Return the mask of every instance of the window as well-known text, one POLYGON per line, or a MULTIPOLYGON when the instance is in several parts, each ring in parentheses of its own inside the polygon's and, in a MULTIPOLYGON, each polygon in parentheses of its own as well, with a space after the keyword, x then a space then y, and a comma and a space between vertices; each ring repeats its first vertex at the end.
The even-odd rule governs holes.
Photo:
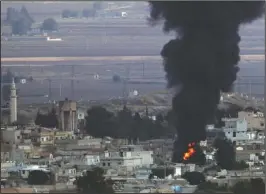
POLYGON ((110 163, 108 163, 108 166, 110 166, 110 163))
POLYGON ((20 139, 20 136, 17 136, 17 139, 20 139))
POLYGON ((233 137, 236 137, 236 132, 233 132, 233 137))
POLYGON ((264 127, 264 123, 262 121, 260 124, 261 127, 264 127))
POLYGON ((123 163, 119 162, 118 161, 118 165, 121 165, 123 163))
POLYGON ((102 166, 105 166, 105 163, 102 163, 102 166))

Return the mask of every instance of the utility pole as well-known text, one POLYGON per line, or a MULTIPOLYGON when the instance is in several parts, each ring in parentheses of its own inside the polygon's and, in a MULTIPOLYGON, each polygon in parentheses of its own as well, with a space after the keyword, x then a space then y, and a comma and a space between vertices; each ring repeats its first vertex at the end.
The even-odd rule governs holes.
POLYGON ((124 100, 123 105, 125 106, 127 105, 128 91, 128 87, 127 89, 128 83, 128 82, 130 71, 130 65, 127 65, 126 70, 126 74, 125 78, 123 82, 123 102, 124 100))
POLYGON ((59 86, 60 87, 59 90, 59 94, 61 98, 62 95, 62 86, 61 82, 59 86))
POLYGON ((74 65, 72 65, 71 68, 71 78, 72 76, 71 81, 71 96, 72 100, 74 100, 74 96, 75 98, 74 93, 74 78, 75 74, 74 69, 74 65))
POLYGON ((145 73, 145 64, 143 60, 142 67, 142 73, 144 75, 142 75, 144 79, 145 73))
POLYGON ((49 90, 48 93, 49 101, 53 100, 52 99, 52 93, 51 84, 51 80, 52 79, 48 78, 48 86, 49 90))
POLYGON ((249 84, 249 95, 251 99, 252 91, 252 82, 250 77, 249 84))

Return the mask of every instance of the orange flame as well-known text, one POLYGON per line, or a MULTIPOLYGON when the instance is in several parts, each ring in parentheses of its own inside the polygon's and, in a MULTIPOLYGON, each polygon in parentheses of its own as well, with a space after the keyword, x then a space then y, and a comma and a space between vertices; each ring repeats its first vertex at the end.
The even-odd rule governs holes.
POLYGON ((194 141, 193 143, 189 143, 188 146, 188 150, 184 153, 183 160, 187 160, 193 155, 194 155, 196 151, 195 150, 193 147, 195 145, 194 141))

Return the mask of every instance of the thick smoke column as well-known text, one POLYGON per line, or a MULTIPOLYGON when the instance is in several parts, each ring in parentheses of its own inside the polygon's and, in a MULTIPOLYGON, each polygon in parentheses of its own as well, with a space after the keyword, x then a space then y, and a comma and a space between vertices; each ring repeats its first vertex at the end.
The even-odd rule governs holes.
POLYGON ((150 2, 151 10, 150 15, 152 21, 156 22, 157 20, 164 19, 164 31, 168 31, 173 30, 177 32, 177 38, 167 43, 162 50, 161 54, 164 60, 164 65, 167 76, 169 87, 178 88, 178 91, 173 99, 173 109, 177 116, 177 125, 178 141, 175 145, 175 150, 173 158, 174 162, 182 161, 183 154, 189 143, 194 142, 198 142, 206 139, 205 128, 208 120, 213 116, 220 98, 220 92, 230 92, 233 83, 236 79, 236 75, 239 69, 237 65, 240 60, 238 43, 240 42, 240 37, 238 33, 240 24, 252 22, 263 14, 264 1, 229 1, 220 2, 212 1, 194 2, 190 1, 186 2, 182 1, 170 2, 165 1, 163 2, 150 2))

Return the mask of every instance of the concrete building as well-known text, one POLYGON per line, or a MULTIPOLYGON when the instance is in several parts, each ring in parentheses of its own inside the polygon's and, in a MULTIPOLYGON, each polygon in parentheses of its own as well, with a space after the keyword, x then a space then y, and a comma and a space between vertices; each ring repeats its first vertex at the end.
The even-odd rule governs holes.
POLYGON ((37 137, 37 141, 40 142, 41 147, 43 146, 47 146, 56 144, 65 143, 64 141, 76 140, 74 139, 76 138, 75 135, 74 136, 73 131, 42 131, 39 135, 39 137, 37 137))
POLYGON ((124 147, 119 151, 113 152, 105 151, 105 153, 100 156, 100 166, 105 169, 109 169, 111 168, 115 169, 119 168, 124 167, 128 170, 126 171, 131 171, 135 169, 137 167, 150 167, 153 163, 153 151, 147 151, 139 150, 137 147, 135 151, 133 147, 134 146, 129 146, 128 148, 124 147))
POLYGON ((135 177, 138 179, 142 179, 146 180, 149 179, 150 174, 152 173, 151 169, 147 168, 140 168, 136 170, 135 173, 135 177))
POLYGON ((15 83, 14 78, 13 78, 10 90, 11 94, 10 92, 10 123, 13 123, 17 121, 17 102, 16 87, 15 83))
POLYGON ((9 160, 12 161, 14 161, 18 163, 24 162, 26 158, 26 154, 24 150, 20 149, 16 146, 13 146, 11 153, 10 151, 10 156, 9 160))
POLYGON ((242 111, 238 113, 238 118, 241 119, 245 119, 247 122, 247 128, 251 130, 264 130, 265 128, 265 123, 264 114, 260 112, 255 113, 253 112, 246 112, 242 111))
POLYGON ((60 101, 59 104, 59 126, 60 130, 65 131, 73 131, 77 129, 77 106, 76 102, 69 100, 66 97, 65 101, 60 101))
POLYGON ((224 118, 223 120, 225 123, 225 127, 224 125, 223 130, 224 132, 226 137, 232 141, 235 145, 241 145, 247 143, 248 140, 250 139, 247 130, 247 122, 244 117, 244 119, 234 118, 224 118))
POLYGON ((21 131, 22 130, 17 129, 17 127, 13 126, 15 127, 8 127, 4 129, 0 130, 2 131, 2 138, 4 142, 8 142, 10 144, 17 144, 21 143, 22 138, 21 131))
POLYGON ((196 170, 196 165, 194 164, 188 164, 176 163, 171 165, 171 164, 167 166, 163 165, 164 166, 155 166, 151 168, 154 175, 157 176, 157 172, 163 171, 164 172, 164 176, 166 177, 170 175, 173 177, 179 177, 185 173, 186 172, 192 172, 196 170))
POLYGON ((64 168, 59 168, 57 174, 57 176, 62 176, 69 177, 71 178, 76 177, 77 173, 76 169, 74 168, 68 168, 62 167, 64 168))
POLYGON ((100 138, 93 138, 89 139, 87 138, 83 138, 85 139, 78 140, 77 145, 82 146, 86 145, 91 147, 92 148, 102 148, 103 146, 103 140, 100 138))
POLYGON ((99 155, 89 155, 88 154, 78 157, 72 157, 69 162, 70 162, 71 165, 84 166, 98 165, 100 163, 100 159, 99 155))

